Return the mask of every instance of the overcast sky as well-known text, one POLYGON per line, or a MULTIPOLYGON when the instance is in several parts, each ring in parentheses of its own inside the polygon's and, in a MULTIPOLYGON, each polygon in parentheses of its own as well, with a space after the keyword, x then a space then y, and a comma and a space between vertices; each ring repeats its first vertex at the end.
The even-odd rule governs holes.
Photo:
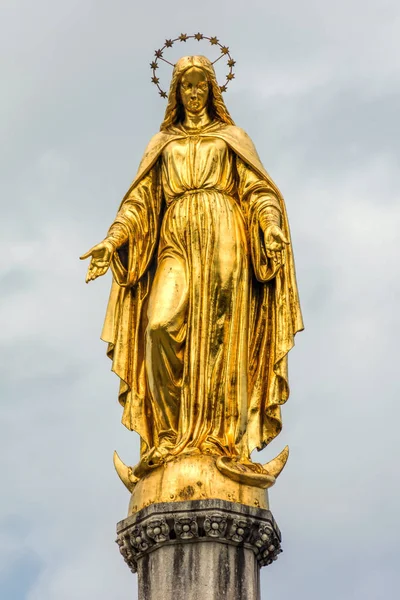
MULTIPOLYGON (((270 496, 272 510, 282 530, 284 552, 273 566, 262 570, 262 600, 395 600, 400 594, 399 507, 399 244, 400 217, 399 188, 400 5, 397 0, 291 0, 169 1, 101 0, 2 0, 0 7, 0 102, 1 386, 0 598, 7 600, 126 600, 136 598, 136 579, 126 567, 115 543, 115 523, 126 516, 129 495, 113 470, 112 455, 115 448, 127 464, 138 461, 138 436, 120 425, 121 409, 117 402, 118 383, 99 339, 110 285, 109 275, 86 287, 84 281, 86 266, 77 257, 103 238, 134 175, 146 143, 158 129, 166 105, 150 82, 149 61, 165 38, 198 31, 218 37, 230 47, 238 68, 225 100, 234 119, 254 140, 264 165, 283 192, 289 213, 306 331, 300 335, 290 357, 291 399, 283 409, 284 431, 257 460, 270 460, 288 443, 291 449, 290 461, 270 496)), ((172 49, 173 60, 184 54, 202 53, 215 58, 212 47, 194 42, 172 49)), ((168 87, 169 68, 160 71, 164 88, 168 87)), ((224 66, 218 63, 218 76, 224 75, 224 66)))

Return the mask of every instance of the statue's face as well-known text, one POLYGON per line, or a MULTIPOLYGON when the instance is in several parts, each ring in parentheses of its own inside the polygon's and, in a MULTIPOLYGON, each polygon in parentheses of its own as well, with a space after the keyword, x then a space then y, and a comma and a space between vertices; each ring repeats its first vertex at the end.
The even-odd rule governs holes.
POLYGON ((194 113, 198 113, 202 111, 207 104, 209 93, 209 86, 206 75, 203 70, 197 67, 191 67, 182 76, 180 84, 180 94, 185 110, 194 113))

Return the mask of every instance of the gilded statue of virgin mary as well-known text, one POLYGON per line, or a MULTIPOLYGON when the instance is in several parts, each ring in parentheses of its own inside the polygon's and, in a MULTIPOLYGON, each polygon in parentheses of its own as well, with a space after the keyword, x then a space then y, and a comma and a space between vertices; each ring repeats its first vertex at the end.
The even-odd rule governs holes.
POLYGON ((141 459, 134 471, 135 481, 152 469, 181 457, 192 455, 232 459, 245 471, 251 465, 250 452, 265 447, 281 430, 281 406, 288 398, 287 356, 294 343, 294 336, 303 326, 299 303, 289 228, 283 198, 261 163, 253 143, 245 132, 235 125, 225 105, 211 62, 201 55, 180 58, 174 68, 164 120, 146 149, 136 177, 125 196, 105 239, 81 258, 91 257, 87 282, 103 274, 111 267, 113 280, 102 336, 107 345, 113 371, 120 377, 119 401, 123 407, 122 424, 141 435, 141 459))

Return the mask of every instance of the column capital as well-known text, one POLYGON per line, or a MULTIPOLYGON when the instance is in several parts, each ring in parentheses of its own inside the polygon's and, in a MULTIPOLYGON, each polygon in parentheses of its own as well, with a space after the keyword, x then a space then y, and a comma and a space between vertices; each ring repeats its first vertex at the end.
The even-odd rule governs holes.
POLYGON ((152 504, 117 524, 117 540, 122 556, 132 572, 136 572, 139 559, 164 547, 171 545, 215 542, 235 546, 240 546, 252 550, 260 567, 271 564, 278 556, 281 551, 281 534, 270 510, 240 504, 217 499, 152 504))

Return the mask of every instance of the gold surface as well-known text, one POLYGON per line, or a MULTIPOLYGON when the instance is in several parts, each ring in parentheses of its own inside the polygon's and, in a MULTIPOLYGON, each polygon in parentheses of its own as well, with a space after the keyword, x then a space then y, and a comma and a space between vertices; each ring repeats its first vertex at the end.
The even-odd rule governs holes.
POLYGON ((223 476, 215 465, 215 457, 199 455, 190 456, 181 455, 173 461, 165 463, 151 471, 141 478, 134 488, 129 505, 128 516, 153 503, 198 500, 213 498, 268 509, 268 490, 237 483, 223 476))
MULTIPOLYGON (((281 406, 288 399, 287 355, 294 343, 294 334, 303 327, 298 297, 289 228, 283 198, 261 163, 250 138, 234 124, 226 108, 211 63, 205 57, 185 57, 175 64, 165 117, 160 130, 147 147, 137 175, 123 201, 105 240, 87 252, 82 258, 91 258, 86 281, 94 280, 112 267, 113 281, 102 337, 107 342, 113 370, 121 379, 119 399, 124 409, 122 423, 141 435, 141 462, 133 469, 116 460, 117 469, 127 488, 139 478, 133 493, 159 501, 164 494, 157 480, 165 470, 173 470, 176 483, 174 497, 190 474, 188 454, 195 453, 195 473, 201 460, 222 478, 215 489, 238 485, 237 472, 242 472, 241 481, 252 482, 254 494, 258 485, 269 485, 271 474, 284 464, 283 453, 263 469, 250 461, 251 450, 264 448, 281 430, 281 406), (219 464, 225 475, 215 468, 215 457, 226 457, 219 464), (157 491, 149 488, 150 478, 157 491)), ((215 493, 204 484, 205 493, 215 493)))

